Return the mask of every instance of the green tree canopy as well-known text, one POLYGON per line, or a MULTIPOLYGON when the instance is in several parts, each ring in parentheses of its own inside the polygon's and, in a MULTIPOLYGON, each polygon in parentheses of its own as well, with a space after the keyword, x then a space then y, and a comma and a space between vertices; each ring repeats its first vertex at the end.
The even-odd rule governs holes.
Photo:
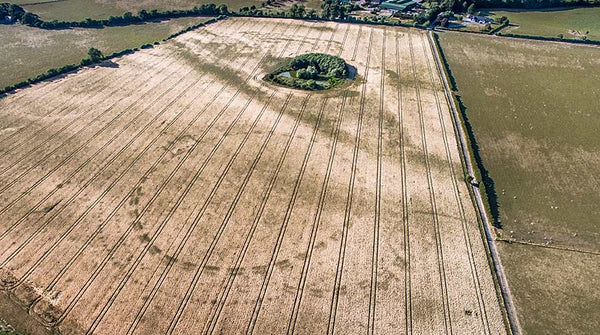
POLYGON ((102 60, 103 56, 102 52, 101 51, 93 47, 88 50, 88 55, 89 59, 93 62, 98 62, 102 60))

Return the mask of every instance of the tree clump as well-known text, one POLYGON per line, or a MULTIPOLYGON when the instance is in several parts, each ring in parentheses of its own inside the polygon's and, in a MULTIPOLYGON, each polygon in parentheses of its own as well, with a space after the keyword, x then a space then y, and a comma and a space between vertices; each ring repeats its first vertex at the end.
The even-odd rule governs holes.
POLYGON ((285 64, 266 76, 265 79, 278 84, 290 87, 308 90, 312 90, 329 89, 339 84, 348 77, 348 66, 343 59, 335 56, 319 53, 309 53, 292 58, 285 64))

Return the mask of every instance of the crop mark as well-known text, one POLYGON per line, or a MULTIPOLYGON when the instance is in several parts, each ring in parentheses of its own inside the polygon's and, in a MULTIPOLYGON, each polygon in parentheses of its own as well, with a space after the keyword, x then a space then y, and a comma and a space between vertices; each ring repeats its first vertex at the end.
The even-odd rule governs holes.
POLYGON ((415 90, 417 98, 418 110, 420 122, 421 136, 422 145, 427 177, 430 200, 434 227, 434 231, 439 274, 440 280, 440 286, 442 297, 442 305, 444 316, 445 334, 452 334, 452 328, 449 307, 445 269, 444 266, 443 251, 441 243, 441 239, 439 225, 439 221, 435 196, 435 191, 434 191, 428 152, 425 125, 421 101, 420 90, 420 85, 416 75, 413 45, 411 35, 408 33, 409 47, 412 65, 412 69, 415 85, 415 90))
MULTIPOLYGON (((63 166, 85 147, 85 146, 93 141, 96 136, 105 130, 119 117, 125 113, 128 109, 124 109, 117 117, 107 124, 88 139, 78 148, 70 154, 38 180, 0 210, 0 215, 5 212, 21 199, 29 194, 32 190, 43 182, 53 173, 63 166)), ((108 146, 113 143, 114 139, 120 135, 139 118, 146 109, 144 109, 137 114, 134 118, 128 122, 124 128, 118 131, 115 135, 93 154, 89 156, 87 160, 81 165, 70 173, 68 177, 61 182, 63 185, 69 182, 72 177, 90 162, 102 151, 108 146)), ((56 192, 59 188, 54 188, 54 189, 30 209, 28 213, 33 212, 46 200, 56 192)), ((186 93, 189 87, 184 90, 186 93)), ((172 105, 173 101, 168 106, 172 105)))
MULTIPOLYGON (((182 96, 190 89, 196 85, 202 77, 199 78, 199 79, 184 89, 181 94, 164 107, 153 119, 124 146, 103 166, 101 170, 97 171, 75 194, 73 194, 60 211, 65 208, 76 199, 78 195, 98 177, 119 156, 140 136, 142 135, 147 128, 177 101, 182 96)), ((71 231, 75 229, 78 224, 82 221, 85 215, 81 215, 78 219, 71 224, 71 225, 51 247, 45 251, 43 255, 32 265, 18 281, 17 285, 23 282, 45 259, 64 240, 71 231)), ((169 124, 166 129, 179 119, 183 112, 187 111, 196 98, 194 98, 169 124)), ((142 111, 129 123, 131 124, 140 116, 142 115, 143 111, 142 111)), ((59 212, 48 221, 50 221, 60 213, 59 212)), ((116 134, 113 138, 114 139, 120 134, 116 134)), ((48 222, 43 226, 47 226, 48 222)), ((53 191, 58 189, 55 188, 53 191)))
POLYGON ((333 39, 333 38, 335 34, 338 30, 338 28, 340 24, 338 21, 335 26, 332 30, 331 36, 329 40, 325 50, 324 53, 328 53, 329 50, 331 46, 333 39))
MULTIPOLYGON (((448 137, 439 98, 435 84, 432 68, 427 54, 427 50, 421 34, 421 40, 425 59, 427 64, 429 76, 431 82, 436 104, 439 119, 442 132, 442 137, 453 187, 453 191, 459 211, 465 244, 467 251, 471 273, 480 312, 479 315, 482 323, 482 327, 491 333, 483 296, 476 266, 473 255, 472 246, 468 232, 467 221, 462 201, 458 192, 458 185, 454 169, 453 162, 448 143, 448 137)), ((428 42, 431 48, 433 46, 428 42)), ((430 49, 433 55, 433 49, 430 49)))
POLYGON ((385 76, 385 62, 386 40, 386 30, 384 26, 383 33, 380 78, 380 97, 377 142, 378 140, 377 157, 376 188, 375 203, 375 210, 373 238, 372 263, 371 272, 370 294, 369 301, 369 315, 367 329, 367 334, 375 334, 375 319, 376 311, 377 289, 377 278, 380 236, 381 204, 381 198, 382 142, 383 113, 385 76))
POLYGON ((400 165, 401 171, 401 175, 402 195, 401 193, 403 215, 402 216, 404 240, 404 249, 405 269, 404 273, 405 281, 405 328, 406 334, 412 334, 412 303, 411 288, 410 261, 410 244, 408 208, 407 173, 406 172, 406 156, 404 132, 404 124, 402 100, 402 80, 400 68, 399 46, 398 31, 396 31, 395 37, 396 43, 395 47, 396 69, 398 76, 397 96, 398 102, 398 108, 397 112, 399 121, 399 127, 401 163, 400 165))
MULTIPOLYGON (((116 251, 128 236, 141 217, 147 210, 166 186, 166 185, 172 178, 218 120, 224 113, 229 106, 242 89, 238 89, 238 91, 232 96, 228 102, 211 122, 202 134, 181 160, 167 178, 161 185, 157 191, 139 214, 134 222, 128 228, 110 250, 106 256, 86 282, 58 319, 50 322, 50 326, 60 323, 68 315, 75 305, 91 285, 116 251)), ((146 172, 132 189, 121 201, 118 205, 104 221, 99 229, 107 223, 115 215, 118 210, 136 190, 139 186, 158 165, 170 150, 165 150, 157 161, 146 172)), ((217 96, 221 94, 228 85, 227 82, 206 106, 200 114, 201 114, 214 102, 217 96)), ((191 122, 178 136, 176 140, 172 142, 169 148, 176 143, 178 139, 184 136, 184 132, 191 127, 191 122)), ((82 246, 81 252, 77 256, 88 246, 82 246)), ((60 275, 64 274, 66 270, 65 268, 60 275)), ((98 229, 94 234, 100 233, 98 229)), ((86 243, 91 243, 91 238, 86 243)), ((243 66, 245 62, 239 62, 243 66)))
MULTIPOLYGON (((247 330, 247 334, 252 334, 260 313, 261 307, 268 288, 281 247, 295 204, 300 187, 307 167, 318 132, 319 126, 321 122, 324 110, 327 102, 327 98, 325 98, 322 103, 315 126, 314 126, 312 135, 299 172, 295 182, 291 198, 288 204, 284 218, 280 228, 275 246, 265 274, 259 295, 256 301, 250 321, 247 330)), ((304 107, 306 109, 306 101, 304 107)))
MULTIPOLYGON (((225 217, 224 222, 229 220, 229 218, 238 202, 244 189, 256 167, 270 140, 292 96, 291 93, 286 99, 282 108, 279 114, 261 147, 242 183, 242 185, 239 190, 225 217)), ((134 320, 128 330, 128 334, 132 334, 134 332, 146 311, 165 279, 167 275, 184 246, 182 242, 180 244, 171 258, 168 262, 156 283, 155 284, 151 292, 145 300, 143 305, 138 312, 134 320)), ((258 118, 260 118, 269 104, 274 94, 273 93, 259 114, 258 118)))
POLYGON ((321 222, 321 217, 327 193, 327 189, 329 182, 335 157, 338 139, 344 112, 345 105, 347 97, 347 91, 345 91, 342 100, 338 114, 336 127, 332 131, 331 137, 333 138, 327 167, 324 179, 322 185, 316 212, 314 218, 306 253, 304 259, 302 271, 295 295, 294 303, 290 315, 290 319, 288 323, 287 334, 294 334, 298 315, 301 304, 310 265, 319 227, 321 222))
MULTIPOLYGON (((69 137, 51 151, 46 154, 34 164, 25 169, 0 188, 0 194, 1 194, 12 186, 28 173, 37 167, 48 158, 51 157, 66 145, 73 139, 82 133, 85 133, 86 129, 91 125, 93 125, 104 116, 114 110, 112 109, 129 96, 124 96, 111 104, 111 105, 69 137)), ((93 111, 95 107, 91 107, 82 115, 72 120, 56 132, 33 148, 23 156, 1 171, 0 172, 0 176, 16 166, 26 158, 37 151, 42 146, 52 141, 53 138, 61 133, 67 128, 84 116, 93 111)), ((149 89, 143 96, 120 113, 107 123, 108 127, 111 125, 130 108, 140 101, 148 94, 159 85, 156 84, 149 89)), ((79 146, 76 150, 72 152, 67 156, 66 160, 70 159, 79 151, 83 149, 83 146, 79 146)), ((123 88, 119 87, 108 94, 109 97, 123 88)), ((132 78, 124 84, 128 84, 137 78, 132 78)), ((58 164, 58 169, 64 162, 64 161, 58 164)), ((99 101, 95 104, 100 104, 104 101, 99 101)), ((158 72, 161 73, 166 67, 158 72)), ((4 233, 0 238, 1 240, 4 236, 4 233)), ((98 134, 94 134, 92 138, 95 136, 98 134)))
MULTIPOLYGON (((351 210, 354 192, 354 187, 358 157, 363 117, 365 109, 366 83, 367 83, 371 53, 370 53, 372 44, 373 28, 371 28, 370 33, 365 72, 365 79, 363 83, 360 101, 360 107, 357 126, 351 171, 349 183, 343 224, 342 229, 342 235, 340 241, 340 246, 333 291, 331 301, 329 317, 327 329, 327 334, 333 334, 334 332, 341 285, 348 231, 351 217, 351 210)), ((355 47, 355 53, 358 45, 358 41, 355 47)), ((360 34, 356 39, 360 39, 360 34)))
MULTIPOLYGON (((213 250, 216 246, 225 227, 228 223, 233 212, 255 168, 253 168, 247 175, 241 187, 238 191, 234 200, 230 206, 224 220, 212 242, 201 263, 197 269, 183 299, 180 303, 176 312, 169 326, 167 333, 173 333, 194 291, 206 265, 212 255, 213 250)), ((210 324, 214 318, 215 324, 218 319, 228 294, 239 270, 239 266, 235 266, 228 280, 221 292, 222 305, 220 301, 217 308, 218 312, 212 311, 208 326, 210 328, 215 326, 210 324), (229 287, 226 285, 232 283, 229 287)), ((299 123, 299 121, 304 112, 310 93, 305 99, 298 117, 280 161, 282 165, 290 145, 299 123)), ((258 223, 268 199, 268 196, 263 199, 263 203, 257 215, 253 224, 254 229, 251 228, 252 234, 247 238, 248 246, 252 238, 255 227, 258 223)), ((243 262, 245 251, 238 253, 239 263, 243 262)), ((286 100, 284 107, 281 111, 282 114, 287 107, 291 94, 286 100)), ((286 50, 291 40, 287 40, 282 52, 286 50)), ((307 33, 301 42, 297 53, 308 35, 307 33)), ((255 166, 262 155, 262 151, 255 161, 255 166)), ((276 176, 277 176, 281 167, 278 165, 276 176)), ((276 178, 277 177, 273 177, 273 184, 276 178)), ((247 250, 247 246, 242 248, 247 250)), ((268 193, 270 196, 270 189, 268 193)))
MULTIPOLYGON (((7 137, 1 140, 0 143, 1 144, 15 136, 25 129, 31 129, 31 126, 41 119, 50 116, 55 111, 60 109, 59 113, 67 109, 70 106, 64 107, 60 101, 60 95, 57 95, 55 100, 58 102, 56 106, 50 108, 48 112, 40 117, 36 120, 32 120, 28 123, 24 125, 18 130, 12 133, 7 137)), ((110 76, 116 74, 113 72, 109 72, 102 76, 94 76, 86 77, 86 79, 90 79, 89 82, 75 83, 82 89, 74 94, 76 95, 87 92, 87 88, 92 87, 110 76)), ((49 93, 56 93, 53 86, 49 84, 42 88, 48 91, 40 94, 39 90, 33 90, 37 96, 28 98, 32 99, 27 104, 20 106, 18 110, 26 110, 37 101, 42 101, 49 93)), ((16 104, 20 101, 26 99, 27 95, 22 95, 20 98, 10 102, 12 104, 16 104)), ((22 120, 21 118, 5 126, 5 128, 10 128, 22 120)), ((71 96, 68 101, 73 100, 74 96, 71 96)), ((125 76, 121 73, 117 73, 122 77, 125 76)))
MULTIPOLYGON (((131 104, 119 114, 122 115, 133 106, 134 106, 140 101, 148 94, 159 85, 158 84, 152 87, 139 98, 131 104)), ((7 230, 0 235, 0 240, 4 239, 8 234, 16 228, 19 224, 23 222, 25 216, 16 222, 11 225, 7 230)), ((39 233, 57 214, 55 214, 43 225, 39 226, 34 235, 30 236, 29 241, 39 233)), ((13 184, 21 177, 31 170, 37 166, 33 166, 28 169, 22 173, 4 188, 5 189, 9 187, 13 184)), ((173 86, 159 96, 153 101, 157 101, 163 97, 163 96, 175 87, 173 86)), ((16 254, 3 262, 0 266, 5 266, 10 259, 12 259, 16 254)), ((121 98, 119 101, 112 104, 107 111, 113 108, 117 103, 121 101, 121 98)), ((61 207, 60 212, 69 204, 67 203, 61 207)), ((46 157, 51 156, 52 152, 44 156, 46 157)), ((80 146, 77 150, 81 150, 84 146, 80 146)), ((58 168, 60 168, 60 165, 65 163, 63 162, 59 164, 58 168)), ((111 122, 116 120, 114 118, 111 122)), ((44 158, 41 160, 39 161, 44 161, 44 158)), ((79 131, 81 131, 85 128, 81 128, 83 129, 79 131)), ((56 148, 53 152, 57 150, 56 148)), ((180 81, 184 79, 182 78, 180 81)))

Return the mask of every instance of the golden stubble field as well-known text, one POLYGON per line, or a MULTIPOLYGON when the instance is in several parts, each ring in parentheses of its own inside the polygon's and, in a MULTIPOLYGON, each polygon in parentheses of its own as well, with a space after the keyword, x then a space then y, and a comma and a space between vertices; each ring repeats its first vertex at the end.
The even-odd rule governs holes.
POLYGON ((312 333, 453 334, 505 333, 503 320, 475 213, 464 179, 451 118, 427 38, 423 31, 385 27, 287 20, 229 19, 186 34, 160 46, 115 60, 115 65, 91 68, 29 88, 0 100, 0 284, 38 320, 65 333, 129 334, 170 333, 312 333), (328 92, 295 91, 266 84, 261 79, 280 58, 308 52, 323 52, 340 56, 357 70, 353 85, 328 92))

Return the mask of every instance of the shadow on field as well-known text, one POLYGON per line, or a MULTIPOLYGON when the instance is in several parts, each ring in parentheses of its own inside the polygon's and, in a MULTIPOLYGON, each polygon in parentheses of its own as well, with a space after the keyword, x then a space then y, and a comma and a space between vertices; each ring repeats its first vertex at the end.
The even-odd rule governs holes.
POLYGON ((349 64, 347 64, 348 74, 348 78, 353 80, 355 79, 357 74, 357 68, 349 64))
POLYGON ((119 68, 119 64, 116 63, 110 60, 106 60, 108 61, 103 61, 103 62, 91 65, 90 67, 94 68, 96 67, 115 68, 119 68))

